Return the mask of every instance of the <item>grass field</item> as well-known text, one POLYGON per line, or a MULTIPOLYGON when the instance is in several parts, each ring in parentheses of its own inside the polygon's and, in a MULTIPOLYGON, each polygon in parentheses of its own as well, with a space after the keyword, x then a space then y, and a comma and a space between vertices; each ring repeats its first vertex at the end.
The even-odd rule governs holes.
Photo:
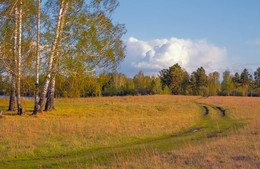
POLYGON ((36 116, 31 116, 34 101, 22 100, 28 115, 18 117, 15 112, 7 112, 8 100, 0 98, 0 110, 4 110, 4 114, 0 121, 0 168, 175 168, 260 168, 260 98, 232 97, 213 97, 205 98, 186 96, 130 96, 126 97, 109 97, 56 100, 55 106, 56 110, 51 112, 45 112, 36 116))

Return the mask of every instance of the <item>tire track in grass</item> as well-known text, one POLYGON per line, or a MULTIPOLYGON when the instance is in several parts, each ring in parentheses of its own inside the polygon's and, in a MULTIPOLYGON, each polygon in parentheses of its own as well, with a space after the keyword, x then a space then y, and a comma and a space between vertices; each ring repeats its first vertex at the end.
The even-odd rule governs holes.
MULTIPOLYGON (((199 98, 194 100, 194 103, 201 107, 203 107, 205 111, 204 116, 208 115, 209 113, 209 108, 207 107, 211 107, 214 110, 221 113, 221 117, 222 117, 219 122, 223 122, 223 126, 227 125, 228 123, 233 123, 237 126, 236 121, 234 121, 230 119, 226 116, 226 113, 227 109, 222 108, 222 107, 210 104, 198 102, 198 100, 202 98, 202 97, 199 98), (227 124, 225 124, 226 122, 227 124), (225 117, 227 118, 224 118, 225 117)), ((213 138, 217 137, 222 134, 226 131, 228 131, 233 127, 231 126, 227 126, 229 127, 224 127, 221 129, 217 131, 211 133, 205 136, 207 137, 204 138, 213 138)), ((241 121, 237 121, 237 123, 239 123, 243 125, 245 123, 241 121)), ((240 126, 242 125, 237 125, 240 126)))
POLYGON ((207 106, 203 106, 203 107, 205 110, 204 116, 208 115, 209 114, 209 110, 207 106))
POLYGON ((224 109, 220 107, 215 107, 222 113, 222 117, 226 116, 225 109, 224 109))
POLYGON ((222 108, 222 107, 209 104, 205 103, 201 103, 196 100, 198 100, 202 98, 197 98, 199 99, 195 99, 194 102, 196 104, 201 107, 202 106, 203 107, 205 111, 204 115, 208 115, 209 114, 209 110, 208 107, 210 107, 220 112, 222 117, 225 117, 226 115, 226 109, 222 108))
POLYGON ((194 103, 201 107, 202 112, 205 117, 200 119, 197 124, 190 128, 177 133, 158 137, 142 139, 138 141, 121 145, 104 147, 100 147, 96 148, 83 150, 75 152, 70 152, 69 154, 51 157, 46 157, 41 159, 19 160, 9 161, 3 162, 1 167, 6 168, 35 168, 39 167, 44 168, 62 168, 62 165, 66 167, 66 163, 73 165, 79 163, 90 164, 104 164, 109 165, 109 162, 115 158, 115 154, 118 155, 127 156, 131 152, 137 153, 154 149, 158 149, 163 152, 171 149, 178 149, 186 145, 184 144, 188 142, 193 144, 200 143, 207 140, 211 138, 215 138, 227 131, 231 128, 236 126, 241 125, 241 123, 229 120, 228 118, 221 118, 221 120, 212 119, 208 117, 209 111, 208 106, 221 111, 223 116, 227 115, 226 114, 224 109, 221 108, 219 109, 215 106, 197 102, 196 100, 191 100, 191 103, 194 103), (223 115, 223 110, 226 115, 223 115), (217 127, 216 122, 218 125, 217 127))

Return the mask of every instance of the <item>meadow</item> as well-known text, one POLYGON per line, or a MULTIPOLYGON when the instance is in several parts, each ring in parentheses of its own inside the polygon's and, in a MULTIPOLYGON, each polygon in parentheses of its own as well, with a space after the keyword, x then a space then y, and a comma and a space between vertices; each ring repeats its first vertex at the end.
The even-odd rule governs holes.
POLYGON ((3 115, 0 120, 0 168, 260 168, 260 98, 238 97, 211 97, 205 98, 194 96, 180 96, 157 95, 151 96, 100 97, 72 99, 56 99, 55 104, 55 111, 41 113, 36 116, 31 116, 33 109, 33 101, 24 99, 22 102, 28 114, 20 117, 14 112, 7 112, 8 99, 0 99, 0 110, 4 111, 3 115))

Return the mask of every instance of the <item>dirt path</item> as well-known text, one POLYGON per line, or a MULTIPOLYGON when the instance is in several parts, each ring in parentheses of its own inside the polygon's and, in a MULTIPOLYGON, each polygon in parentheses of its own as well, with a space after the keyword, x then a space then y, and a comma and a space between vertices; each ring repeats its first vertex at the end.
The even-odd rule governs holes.
MULTIPOLYGON (((194 126, 189 129, 183 130, 179 132, 164 136, 144 139, 136 142, 128 143, 128 144, 96 148, 83 150, 78 152, 75 152, 65 155, 40 159, 19 160, 13 161, 7 161, 3 162, 2 167, 6 168, 10 167, 19 168, 36 168, 40 166, 43 168, 57 168, 61 167, 62 168, 64 164, 69 163, 73 165, 77 162, 84 164, 95 164, 104 161, 110 161, 114 159, 115 154, 122 156, 125 156, 130 151, 138 153, 138 152, 147 151, 155 149, 160 149, 160 151, 166 151, 170 150, 184 146, 185 146, 185 143, 196 144, 207 139, 216 138, 223 133, 229 131, 233 127, 237 126, 239 124, 226 118, 217 119, 207 118, 201 118, 194 126)), ((209 105, 195 101, 194 103, 203 108, 201 112, 205 116, 209 114, 209 107, 211 107, 217 111, 219 111, 222 113, 222 117, 226 116, 226 110, 220 107, 213 105, 209 105)))
POLYGON ((203 107, 205 110, 204 116, 208 115, 209 114, 209 110, 207 106, 203 106, 203 107))
POLYGON ((224 117, 226 116, 226 110, 223 108, 219 106, 212 105, 204 103, 201 103, 196 100, 200 100, 198 99, 193 101, 195 102, 194 103, 200 106, 201 108, 201 105, 204 109, 204 116, 208 115, 209 113, 209 108, 207 107, 210 107, 220 112, 221 112, 221 116, 224 117))
POLYGON ((222 113, 222 117, 226 116, 225 109, 224 109, 220 107, 215 107, 222 113))

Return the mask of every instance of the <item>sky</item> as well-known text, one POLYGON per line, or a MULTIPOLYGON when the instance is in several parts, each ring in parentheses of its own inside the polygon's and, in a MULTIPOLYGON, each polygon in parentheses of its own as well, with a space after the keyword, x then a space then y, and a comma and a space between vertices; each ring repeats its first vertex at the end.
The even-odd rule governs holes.
POLYGON ((159 0, 119 0, 120 4, 113 15, 113 19, 115 23, 125 24, 127 31, 123 38, 124 42, 127 47, 127 54, 125 59, 118 70, 118 72, 125 73, 128 77, 132 77, 141 70, 147 75, 157 75, 159 71, 178 63, 190 73, 202 65, 205 68, 207 73, 217 71, 221 73, 226 70, 230 70, 233 73, 237 72, 241 73, 245 67, 251 72, 255 71, 260 65, 260 0, 159 0))

